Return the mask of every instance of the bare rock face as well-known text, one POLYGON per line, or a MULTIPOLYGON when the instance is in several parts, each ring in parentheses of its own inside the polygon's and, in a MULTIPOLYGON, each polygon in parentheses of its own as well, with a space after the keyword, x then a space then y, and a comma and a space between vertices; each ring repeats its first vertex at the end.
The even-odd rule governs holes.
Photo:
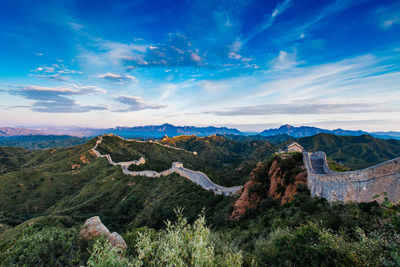
POLYGON ((108 236, 108 238, 110 242, 113 247, 117 247, 121 249, 126 250, 127 246, 127 245, 125 241, 117 232, 114 232, 108 236))
POLYGON ((232 211, 231 217, 232 219, 237 220, 244 214, 246 213, 247 209, 251 208, 254 209, 256 208, 261 199, 261 198, 257 193, 253 192, 251 192, 251 188, 257 185, 261 185, 262 184, 256 181, 255 180, 255 173, 265 166, 260 162, 250 175, 250 179, 245 184, 242 189, 239 193, 240 197, 235 201, 234 206, 233 213, 232 211))
POLYGON ((86 220, 83 226, 80 231, 80 236, 85 239, 92 239, 95 237, 103 236, 107 237, 111 234, 110 232, 104 224, 103 225, 99 217, 100 216, 95 216, 86 220))
POLYGON ((282 203, 290 202, 292 201, 294 196, 297 192, 297 187, 299 184, 306 185, 307 183, 307 174, 305 168, 306 167, 303 167, 301 172, 296 175, 295 178, 295 182, 291 184, 288 185, 285 191, 285 194, 283 198, 282 199, 282 203))
POLYGON ((269 196, 276 199, 280 199, 282 204, 288 202, 292 201, 293 197, 297 192, 297 186, 300 184, 306 185, 307 181, 307 175, 304 165, 301 169, 301 172, 297 173, 294 178, 294 182, 289 184, 285 185, 284 179, 285 173, 279 166, 278 162, 274 161, 272 164, 268 173, 268 177, 270 181, 269 196), (284 188, 284 190, 279 190, 279 188, 284 188))
MULTIPOLYGON (((292 169, 288 170, 282 169, 280 161, 291 160, 292 155, 288 154, 283 154, 284 156, 274 160, 269 167, 260 162, 252 172, 249 179, 246 183, 241 191, 239 191, 239 198, 235 201, 231 218, 236 220, 246 213, 247 209, 256 209, 262 200, 268 198, 272 198, 280 200, 281 204, 292 201, 294 196, 297 192, 298 185, 307 185, 307 174, 304 166, 298 166, 299 168, 296 172, 291 174, 291 181, 285 181, 286 173, 292 169)), ((292 162, 292 168, 296 168, 296 162, 292 162)))
POLYGON ((108 239, 112 247, 117 247, 126 251, 127 245, 125 241, 119 234, 115 232, 111 233, 110 232, 106 226, 102 223, 99 217, 100 216, 95 216, 86 220, 80 231, 80 234, 81 238, 86 239, 91 239, 102 236, 108 239))

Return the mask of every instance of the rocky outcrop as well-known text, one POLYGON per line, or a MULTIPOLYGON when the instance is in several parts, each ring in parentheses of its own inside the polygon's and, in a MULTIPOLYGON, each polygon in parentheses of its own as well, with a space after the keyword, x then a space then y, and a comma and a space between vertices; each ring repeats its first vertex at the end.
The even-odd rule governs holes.
POLYGON ((108 237, 108 239, 113 247, 117 247, 125 250, 127 247, 127 245, 125 241, 117 232, 112 232, 108 237))
POLYGON ((307 181, 307 174, 304 166, 301 167, 301 171, 297 173, 294 177, 293 182, 288 182, 284 179, 288 179, 287 174, 283 171, 279 165, 278 161, 274 161, 271 166, 269 170, 268 175, 270 183, 269 191, 268 192, 270 197, 277 199, 281 199, 282 203, 290 202, 293 198, 293 197, 297 192, 297 188, 299 184, 305 185, 307 181))
POLYGON ((86 220, 83 226, 80 231, 80 236, 85 239, 92 239, 96 237, 102 236, 106 236, 107 237, 111 234, 107 227, 103 224, 98 216, 94 216, 86 220))
POLYGON ((239 198, 235 201, 233 211, 231 215, 231 219, 239 219, 242 215, 246 213, 247 209, 256 209, 258 205, 263 199, 270 198, 279 199, 282 204, 291 201, 296 193, 299 185, 306 185, 307 181, 307 173, 301 161, 301 157, 296 158, 290 154, 289 154, 279 156, 271 162, 263 163, 258 163, 255 169, 251 172, 250 177, 239 194, 239 198))
POLYGON ((266 167, 261 162, 256 165, 256 169, 252 171, 250 175, 250 179, 246 182, 239 194, 240 197, 235 201, 233 211, 231 215, 231 218, 236 220, 240 218, 244 214, 246 213, 247 209, 255 209, 258 205, 262 198, 257 192, 253 192, 252 189, 257 186, 262 186, 262 184, 255 179, 255 173, 259 171, 260 169, 266 167))
POLYGON ((115 232, 111 233, 110 232, 106 226, 102 223, 99 217, 100 216, 95 216, 86 220, 80 231, 80 237, 84 239, 90 240, 97 237, 103 237, 107 238, 113 247, 117 247, 125 250, 127 247, 127 245, 125 241, 119 234, 115 232))

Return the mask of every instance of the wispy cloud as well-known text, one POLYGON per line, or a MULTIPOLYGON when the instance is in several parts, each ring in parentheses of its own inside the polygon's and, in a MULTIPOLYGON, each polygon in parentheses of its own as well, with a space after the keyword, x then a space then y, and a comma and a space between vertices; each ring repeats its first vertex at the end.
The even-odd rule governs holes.
POLYGON ((296 66, 305 62, 301 62, 297 61, 297 58, 296 53, 289 53, 285 51, 280 51, 278 56, 272 60, 270 61, 270 65, 271 65, 273 69, 282 70, 288 69, 296 66))
POLYGON ((67 96, 102 94, 106 91, 95 86, 82 86, 74 85, 55 87, 46 87, 29 85, 25 86, 21 85, 9 86, 8 93, 11 94, 21 96, 29 100, 34 100, 35 102, 30 106, 22 106, 27 107, 36 112, 55 113, 78 113, 87 112, 93 110, 104 110, 107 108, 102 106, 82 105, 72 99, 67 96))
POLYGON ((103 79, 113 82, 117 82, 120 83, 127 82, 131 82, 135 83, 139 81, 138 80, 136 77, 129 75, 122 75, 115 73, 103 73, 105 74, 100 74, 95 77, 103 79))
POLYGON ((78 74, 82 74, 82 72, 75 70, 69 68, 60 62, 60 63, 49 65, 44 65, 36 68, 30 71, 32 72, 34 77, 42 79, 57 81, 67 81, 69 80, 68 76, 71 75, 78 74))
POLYGON ((386 6, 380 8, 375 11, 375 15, 378 22, 379 26, 383 27, 381 28, 389 29, 396 24, 400 23, 400 3, 393 3, 392 5, 386 6))
POLYGON ((290 43, 300 39, 303 39, 308 36, 308 32, 312 30, 321 26, 320 22, 330 17, 335 15, 348 9, 362 4, 369 0, 357 0, 349 1, 339 0, 335 0, 327 5, 314 15, 304 21, 299 21, 298 25, 289 28, 281 32, 280 36, 276 38, 273 42, 277 43, 278 45, 282 45, 290 43))
POLYGON ((252 116, 257 115, 288 114, 290 115, 299 114, 320 114, 343 113, 369 113, 386 112, 395 111, 395 109, 388 107, 383 104, 358 103, 340 104, 299 104, 294 103, 290 104, 270 104, 266 105, 252 106, 238 107, 226 110, 220 111, 204 112, 206 113, 225 116, 239 116, 248 115, 252 116))
POLYGON ((134 96, 119 96, 115 98, 115 100, 127 106, 124 108, 118 109, 113 111, 119 112, 136 111, 148 109, 161 109, 166 107, 166 105, 161 105, 145 102, 142 97, 134 96))
POLYGON ((261 82, 255 88, 254 93, 248 93, 246 97, 251 98, 278 96, 286 95, 285 99, 289 101, 292 99, 305 99, 323 97, 335 98, 353 97, 356 95, 360 98, 367 97, 371 95, 382 95, 395 89, 395 85, 399 78, 398 68, 392 64, 394 58, 385 59, 372 55, 366 55, 357 57, 346 59, 337 62, 311 66, 296 68, 290 71, 286 69, 277 72, 272 70, 265 73, 267 82, 261 82), (386 87, 377 92, 375 86, 379 86, 383 79, 386 79, 386 87), (370 94, 360 94, 360 92, 368 93, 370 94))
POLYGON ((132 67, 168 67, 191 66, 200 66, 206 64, 206 60, 200 52, 184 34, 170 34, 168 39, 164 42, 158 44, 151 49, 147 49, 145 53, 138 55, 127 56, 122 58, 122 61, 124 65, 132 67))
POLYGON ((274 22, 278 16, 284 12, 291 6, 292 2, 292 0, 285 0, 281 2, 280 2, 273 11, 270 15, 265 15, 264 19, 261 23, 256 26, 246 39, 244 39, 244 43, 245 43, 252 39, 257 35, 271 27, 274 22))
POLYGON ((203 80, 199 85, 207 92, 220 92, 216 94, 207 94, 197 97, 195 103, 202 103, 209 110, 212 105, 214 110, 211 114, 223 115, 252 114, 258 115, 281 114, 307 114, 323 112, 324 106, 334 114, 350 112, 359 113, 364 112, 373 113, 375 109, 377 113, 395 111, 399 113, 400 95, 396 94, 400 80, 400 69, 395 63, 398 59, 394 57, 380 57, 372 55, 366 55, 335 62, 311 66, 303 65, 288 68, 284 63, 285 68, 271 68, 267 71, 262 71, 237 77, 217 80, 203 80), (334 104, 344 104, 342 106, 334 104), (309 110, 305 107, 309 105, 309 110))
POLYGON ((63 82, 68 81, 68 78, 60 75, 58 74, 38 74, 34 76, 37 78, 49 80, 58 81, 63 82))
POLYGON ((83 51, 78 57, 81 61, 86 62, 92 65, 98 65, 106 66, 110 64, 124 67, 129 70, 139 67, 170 67, 193 66, 203 66, 207 64, 205 56, 199 51, 185 35, 177 33, 173 34, 171 33, 165 41, 155 44, 148 44, 141 40, 136 43, 125 44, 123 43, 113 42, 96 38, 95 44, 99 49, 99 51, 83 51))

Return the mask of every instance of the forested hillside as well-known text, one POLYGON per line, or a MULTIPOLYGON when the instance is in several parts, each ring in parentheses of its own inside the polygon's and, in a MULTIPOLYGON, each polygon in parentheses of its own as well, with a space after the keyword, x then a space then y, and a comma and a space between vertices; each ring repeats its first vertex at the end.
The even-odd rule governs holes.
MULTIPOLYGON (((137 177, 122 174, 120 166, 113 166, 104 158, 97 158, 91 150, 95 144, 96 138, 84 144, 68 148, 56 148, 33 151, 8 147, 0 149, 0 265, 6 266, 21 265, 45 265, 136 266, 149 266, 164 265, 168 262, 195 262, 200 257, 212 266, 301 266, 307 265, 320 266, 373 266, 382 265, 395 266, 399 263, 400 223, 398 207, 389 203, 382 207, 375 203, 355 204, 327 203, 324 199, 311 198, 305 183, 305 177, 301 154, 281 156, 274 155, 276 147, 265 141, 248 139, 240 141, 217 136, 204 137, 186 136, 161 139, 162 144, 182 148, 197 154, 164 146, 153 142, 131 142, 112 136, 105 136, 103 142, 97 147, 100 152, 110 154, 115 161, 133 160, 144 156, 148 168, 169 168, 172 161, 181 161, 188 167, 206 172, 214 182, 228 185, 233 184, 242 185, 246 183, 245 189, 234 196, 215 195, 186 179, 175 174, 159 178, 137 177), (111 231, 118 231, 126 241, 129 248, 124 252, 113 249, 103 240, 84 241, 79 235, 79 230, 85 219, 97 215, 111 231), (166 255, 175 255, 173 259, 165 260, 166 255), (204 242, 193 242, 201 238, 204 242)), ((377 147, 391 149, 395 155, 396 144, 386 141, 377 147)), ((363 144, 362 140, 354 141, 354 146, 371 146, 368 137, 363 144)), ((319 136, 321 144, 326 144, 328 136, 319 136)), ((351 145, 347 136, 343 144, 351 145)))
POLYGON ((31 150, 35 150, 49 148, 64 148, 81 144, 87 142, 90 138, 82 138, 65 135, 28 135, 26 136, 20 136, 0 137, 0 146, 5 146, 20 147, 31 150))

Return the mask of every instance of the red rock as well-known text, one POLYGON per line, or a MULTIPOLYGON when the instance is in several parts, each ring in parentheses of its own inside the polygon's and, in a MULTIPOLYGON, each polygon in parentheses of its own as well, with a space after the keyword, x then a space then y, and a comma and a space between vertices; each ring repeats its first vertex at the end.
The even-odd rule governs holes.
POLYGON ((100 216, 95 216, 86 220, 83 226, 80 231, 80 236, 85 239, 92 239, 95 237, 104 236, 108 238, 110 234, 110 232, 104 224, 103 225, 99 217, 100 216))
POLYGON ((125 250, 127 249, 127 245, 125 241, 118 233, 114 232, 108 236, 108 239, 111 244, 113 247, 117 247, 121 249, 125 250))

